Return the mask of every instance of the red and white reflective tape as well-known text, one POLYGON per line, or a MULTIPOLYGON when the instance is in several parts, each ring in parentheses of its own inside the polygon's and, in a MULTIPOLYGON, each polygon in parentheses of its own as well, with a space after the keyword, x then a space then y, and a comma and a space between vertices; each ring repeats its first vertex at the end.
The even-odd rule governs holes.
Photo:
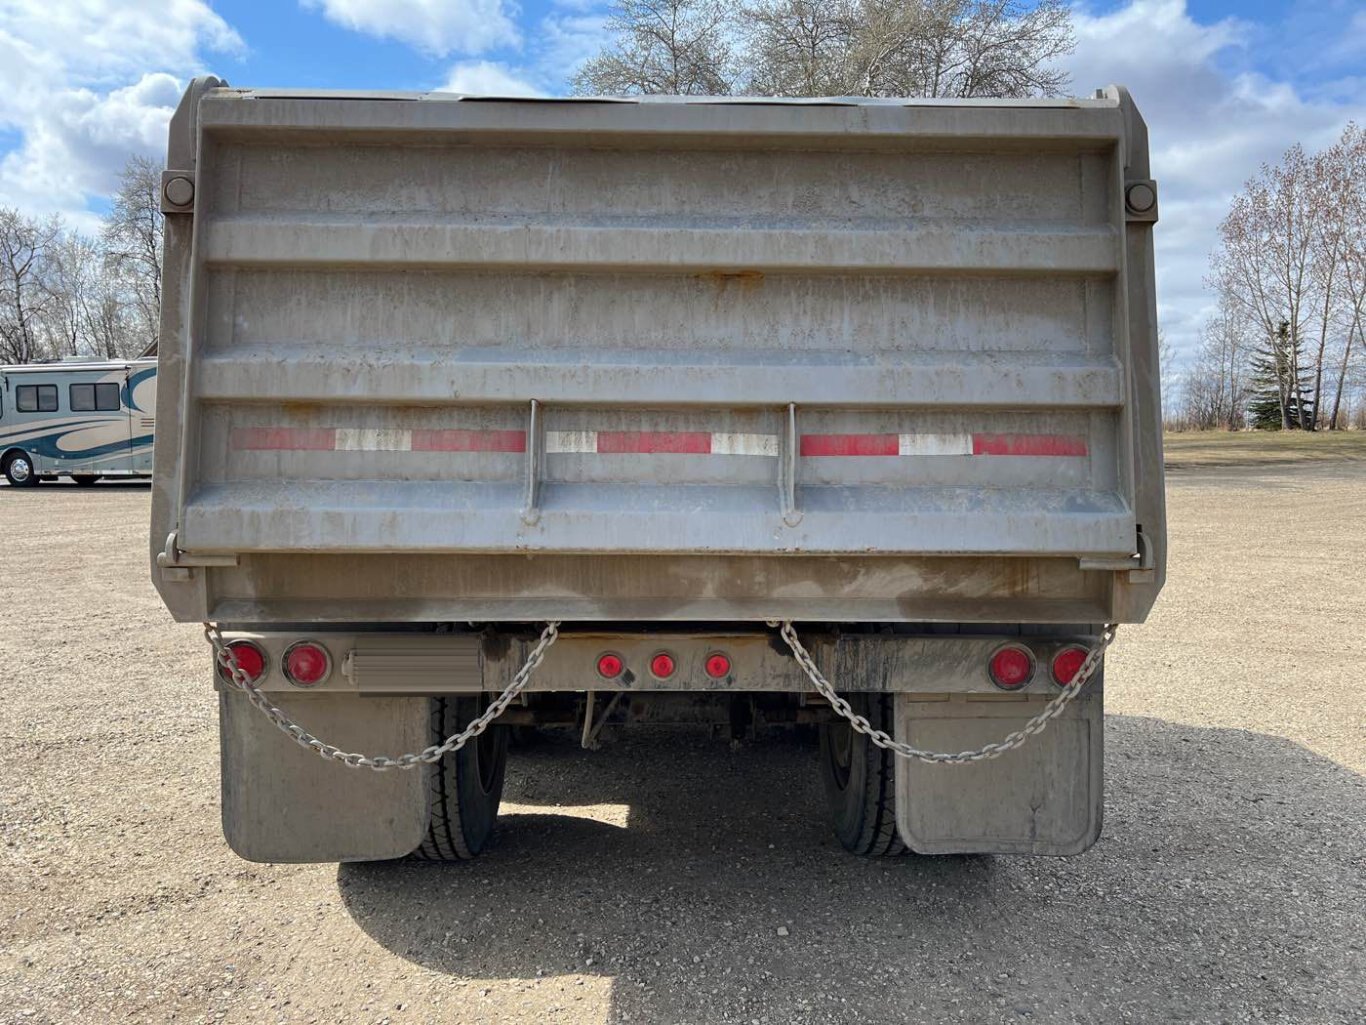
POLYGON ((1086 438, 1077 436, 1034 434, 944 433, 903 433, 899 434, 802 434, 800 441, 800 455, 807 457, 886 456, 976 456, 1085 457, 1089 451, 1086 438))
POLYGON ((677 454, 778 456, 779 436, 772 434, 641 431, 546 431, 546 453, 619 454, 677 454))
MULTIPOLYGON (((229 443, 234 450, 273 451, 491 452, 525 453, 527 436, 520 430, 243 427, 232 430, 229 443)), ((799 454, 804 457, 1005 456, 1024 457, 1084 457, 1090 454, 1086 438, 1079 436, 1036 434, 965 433, 829 433, 800 435, 799 454)), ((545 451, 550 454, 680 454, 778 457, 780 441, 777 434, 708 432, 582 430, 545 432, 545 451)))

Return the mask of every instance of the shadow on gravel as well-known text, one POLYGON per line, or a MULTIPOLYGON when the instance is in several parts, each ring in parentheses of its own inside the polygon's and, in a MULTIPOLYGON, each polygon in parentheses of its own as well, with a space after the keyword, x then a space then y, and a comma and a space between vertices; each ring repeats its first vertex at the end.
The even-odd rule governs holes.
POLYGON ((1092 852, 1074 859, 966 857, 859 860, 840 850, 825 827, 812 749, 775 739, 731 753, 723 743, 676 735, 629 738, 593 754, 556 742, 514 754, 498 846, 476 863, 445 866, 401 862, 342 866, 337 879, 345 905, 360 927, 385 948, 429 969, 468 979, 533 979, 587 973, 612 979, 612 1020, 651 1022, 785 1021, 1224 1021, 1349 1022, 1363 1005, 1362 852, 1366 845, 1366 780, 1288 741, 1241 731, 1193 728, 1135 716, 1108 718, 1106 833, 1092 852), (626 827, 585 818, 587 804, 628 806, 626 827), (574 816, 555 814, 554 805, 577 806, 574 816))
POLYGON ((13 496, 36 497, 56 491, 73 494, 87 494, 96 495, 102 491, 151 491, 151 479, 103 480, 90 485, 79 485, 67 478, 54 481, 43 481, 32 487, 13 487, 0 475, 0 490, 6 491, 13 496))

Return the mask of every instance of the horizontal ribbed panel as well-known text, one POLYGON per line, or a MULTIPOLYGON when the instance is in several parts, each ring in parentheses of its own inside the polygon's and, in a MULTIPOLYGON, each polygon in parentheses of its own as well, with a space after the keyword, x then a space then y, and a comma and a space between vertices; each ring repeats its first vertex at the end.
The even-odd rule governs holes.
POLYGON ((760 141, 778 144, 790 138, 808 147, 825 136, 832 147, 849 148, 851 138, 906 148, 933 141, 949 141, 960 147, 978 139, 998 150, 1016 140, 1036 146, 1052 141, 1100 144, 1117 140, 1122 130, 1121 113, 1112 101, 1046 100, 911 100, 895 104, 723 103, 463 101, 451 95, 394 94, 385 98, 329 99, 324 93, 297 98, 256 94, 211 93, 200 102, 200 121, 204 129, 230 135, 234 128, 262 128, 323 136, 338 132, 395 135, 438 132, 562 137, 592 134, 651 138, 702 135, 718 146, 728 137, 747 147, 760 141))
POLYGON ((186 507, 180 541, 187 550, 218 549, 236 552, 338 551, 613 552, 718 554, 795 552, 841 554, 894 553, 1131 555, 1134 547, 1133 515, 1114 493, 1065 489, 998 490, 955 488, 812 487, 801 490, 803 517, 797 526, 785 526, 774 489, 752 486, 545 484, 539 521, 531 527, 519 517, 523 491, 514 485, 455 482, 356 481, 334 482, 253 480, 204 486, 186 507))
POLYGON ((371 402, 512 402, 535 396, 541 402, 602 402, 727 406, 797 405, 1014 406, 1115 408, 1123 403, 1122 375, 1113 358, 1002 359, 920 359, 913 365, 831 359, 810 363, 774 359, 749 363, 699 364, 690 362, 686 353, 637 354, 635 360, 615 363, 600 353, 559 353, 555 362, 456 360, 429 353, 379 362, 363 357, 284 347, 208 356, 199 362, 196 393, 206 400, 321 402, 353 399, 371 402), (276 373, 261 374, 262 364, 272 365, 276 373))
POLYGON ((210 264, 258 265, 276 263, 294 266, 316 264, 386 266, 507 266, 521 268, 666 268, 697 270, 821 270, 845 268, 867 271, 987 271, 999 273, 1092 273, 1117 271, 1119 264, 1118 238, 1109 226, 1048 230, 1037 227, 998 230, 934 223, 905 229, 854 230, 799 228, 656 226, 644 227, 520 224, 362 222, 334 223, 226 218, 208 224, 201 256, 210 264))

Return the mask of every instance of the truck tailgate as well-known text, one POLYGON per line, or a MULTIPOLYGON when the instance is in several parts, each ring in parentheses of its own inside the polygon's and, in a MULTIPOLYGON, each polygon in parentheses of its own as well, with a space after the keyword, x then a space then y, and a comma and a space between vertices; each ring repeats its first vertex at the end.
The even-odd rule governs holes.
POLYGON ((153 543, 168 604, 181 616, 369 618, 744 618, 815 614, 834 619, 1142 618, 1159 584, 1163 535, 1149 213, 1126 207, 1125 186, 1146 178, 1146 136, 1127 96, 1026 104, 491 101, 428 96, 303 96, 193 88, 172 129, 171 164, 194 180, 193 209, 169 212, 161 422, 183 429, 159 440, 153 543))

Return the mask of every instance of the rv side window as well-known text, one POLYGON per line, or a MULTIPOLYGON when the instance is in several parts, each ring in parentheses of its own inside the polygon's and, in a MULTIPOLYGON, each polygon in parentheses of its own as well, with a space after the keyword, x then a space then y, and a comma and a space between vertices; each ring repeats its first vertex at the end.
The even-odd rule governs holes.
POLYGON ((16 387, 15 406, 17 412, 50 412, 58 410, 56 385, 45 384, 43 385, 21 385, 16 387))
POLYGON ((69 384, 69 398, 71 411, 116 411, 120 409, 119 385, 114 382, 89 384, 69 384))

